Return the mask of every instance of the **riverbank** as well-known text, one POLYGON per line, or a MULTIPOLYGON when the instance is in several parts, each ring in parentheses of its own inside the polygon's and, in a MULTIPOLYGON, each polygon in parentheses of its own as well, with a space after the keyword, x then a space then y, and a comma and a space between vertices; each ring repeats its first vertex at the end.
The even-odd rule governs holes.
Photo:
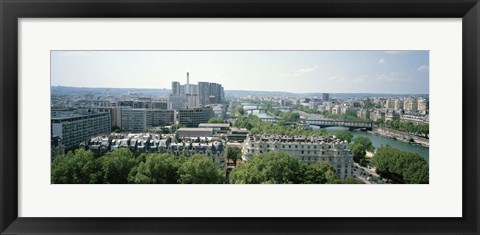
POLYGON ((377 127, 379 128, 374 128, 370 133, 384 137, 390 138, 399 141, 413 145, 415 145, 428 148, 429 146, 429 139, 424 138, 398 131, 383 127, 377 127))

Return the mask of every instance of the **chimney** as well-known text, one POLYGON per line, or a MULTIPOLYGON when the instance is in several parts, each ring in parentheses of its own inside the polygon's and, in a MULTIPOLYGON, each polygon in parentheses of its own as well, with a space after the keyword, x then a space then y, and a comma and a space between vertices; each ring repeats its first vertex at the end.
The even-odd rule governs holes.
POLYGON ((189 77, 189 72, 187 72, 187 83, 186 90, 186 94, 190 94, 190 90, 189 77))

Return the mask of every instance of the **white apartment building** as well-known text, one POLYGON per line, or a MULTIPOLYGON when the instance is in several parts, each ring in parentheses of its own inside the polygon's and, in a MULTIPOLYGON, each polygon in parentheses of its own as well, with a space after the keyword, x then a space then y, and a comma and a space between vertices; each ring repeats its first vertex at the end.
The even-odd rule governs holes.
POLYGON ((418 101, 416 99, 412 98, 409 98, 404 101, 404 109, 410 111, 417 111, 418 107, 418 101))
POLYGON ((242 157, 244 161, 248 161, 252 156, 272 151, 284 151, 293 156, 297 156, 302 163, 313 163, 323 161, 325 161, 333 165, 339 178, 343 179, 352 176, 353 160, 353 156, 348 147, 348 143, 331 136, 299 136, 295 137, 283 136, 256 135, 252 136, 248 136, 244 142, 242 150, 242 157))
POLYGON ((91 114, 84 114, 80 115, 76 114, 70 116, 54 117, 51 118, 51 131, 52 137, 57 136, 61 138, 63 144, 66 148, 70 148, 78 145, 82 142, 87 140, 91 137, 100 134, 111 133, 111 120, 110 113, 93 113, 91 114))

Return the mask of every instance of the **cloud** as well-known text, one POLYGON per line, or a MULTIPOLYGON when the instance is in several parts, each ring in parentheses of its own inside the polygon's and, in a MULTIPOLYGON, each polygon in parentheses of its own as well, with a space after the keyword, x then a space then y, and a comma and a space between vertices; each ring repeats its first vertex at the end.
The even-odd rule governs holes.
POLYGON ((326 79, 330 81, 342 82, 346 79, 338 77, 337 77, 330 77, 326 79))
POLYGON ((377 78, 378 81, 397 82, 409 82, 413 80, 412 77, 405 75, 407 74, 401 73, 397 73, 391 72, 393 73, 383 74, 379 75, 377 78))
POLYGON ((376 62, 379 64, 385 64, 386 62, 387 61, 383 58, 380 59, 376 62))
POLYGON ((359 83, 366 82, 369 77, 368 75, 361 75, 359 76, 352 81, 352 83, 359 83))
POLYGON ((314 72, 317 68, 316 66, 312 67, 307 67, 299 69, 293 73, 285 73, 280 75, 280 77, 301 77, 307 74, 314 72))
POLYGON ((300 77, 304 75, 312 72, 316 70, 317 69, 316 65, 315 67, 312 67, 302 68, 296 71, 293 75, 295 77, 300 77))
POLYGON ((422 65, 418 67, 417 70, 418 71, 429 71, 429 66, 427 65, 422 65))

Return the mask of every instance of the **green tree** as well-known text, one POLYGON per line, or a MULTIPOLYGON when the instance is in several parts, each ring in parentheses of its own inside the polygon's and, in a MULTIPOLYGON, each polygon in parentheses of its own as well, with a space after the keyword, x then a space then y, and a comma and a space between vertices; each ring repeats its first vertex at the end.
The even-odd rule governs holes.
POLYGON ((227 123, 224 119, 220 118, 210 118, 208 122, 209 123, 227 123))
POLYGON ((371 109, 375 107, 375 104, 371 101, 367 101, 365 104, 364 108, 367 109, 371 109))
POLYGON ((255 156, 247 162, 236 167, 230 174, 230 182, 234 184, 285 184, 300 183, 301 178, 300 165, 298 158, 289 155, 285 152, 281 151, 275 151, 255 156))
POLYGON ((227 147, 225 152, 227 160, 232 160, 236 166, 237 161, 242 159, 242 153, 240 148, 236 147, 227 147))
POLYGON ((118 126, 115 125, 111 127, 112 132, 118 133, 122 131, 121 130, 118 126))
POLYGON ((381 175, 381 176, 390 180, 394 183, 419 184, 425 184, 429 182, 429 171, 428 164, 420 155, 413 153, 405 152, 387 145, 378 149, 375 155, 372 159, 372 163, 375 165, 377 173, 381 175))
POLYGON ((216 184, 223 183, 224 177, 222 171, 209 159, 203 155, 197 154, 188 158, 180 167, 178 171, 179 175, 178 183, 187 184, 216 184))
POLYGON ((176 184, 179 178, 178 170, 180 165, 182 164, 183 158, 177 159, 173 156, 169 154, 149 154, 145 156, 145 161, 140 162, 138 166, 133 169, 132 170, 129 175, 129 182, 139 184, 176 184))
POLYGON ((352 140, 354 144, 358 144, 362 145, 365 149, 365 150, 370 152, 374 152, 375 148, 372 143, 371 140, 366 137, 356 137, 352 140))
POLYGON ((300 117, 299 113, 287 112, 283 112, 285 113, 281 113, 281 117, 282 117, 284 121, 289 122, 297 122, 300 117))
POLYGON ((337 183, 340 184, 362 184, 364 183, 360 180, 356 178, 350 177, 349 177, 345 179, 341 179, 337 180, 337 183))
POLYGON ((128 176, 130 172, 136 163, 135 159, 132 153, 129 149, 124 148, 120 148, 106 154, 98 159, 101 165, 102 175, 104 183, 113 184, 124 184, 128 183, 128 176))
POLYGON ((236 109, 238 115, 239 114, 241 116, 243 116, 245 113, 245 111, 243 107, 244 106, 238 105, 236 109))
POLYGON ((170 133, 174 133, 182 126, 179 124, 173 124, 172 126, 171 124, 170 133))
POLYGON ((332 165, 326 162, 319 162, 317 163, 307 163, 301 164, 301 174, 300 183, 307 184, 333 184, 337 182, 337 178, 335 172, 335 170, 332 165))
POLYGON ((65 155, 61 155, 55 158, 56 159, 52 162, 51 171, 51 180, 52 184, 81 184, 102 183, 101 173, 100 166, 98 162, 94 157, 91 151, 87 151, 83 149, 77 149, 74 153, 70 151, 65 155))
POLYGON ((336 131, 335 134, 336 138, 340 139, 341 140, 346 140, 347 142, 351 142, 353 137, 353 135, 350 131, 346 130, 338 130, 340 131, 336 131))
POLYGON ((366 154, 366 150, 364 146, 360 144, 356 143, 357 144, 352 144, 350 148, 353 155, 353 158, 355 162, 360 163, 365 158, 366 154))

